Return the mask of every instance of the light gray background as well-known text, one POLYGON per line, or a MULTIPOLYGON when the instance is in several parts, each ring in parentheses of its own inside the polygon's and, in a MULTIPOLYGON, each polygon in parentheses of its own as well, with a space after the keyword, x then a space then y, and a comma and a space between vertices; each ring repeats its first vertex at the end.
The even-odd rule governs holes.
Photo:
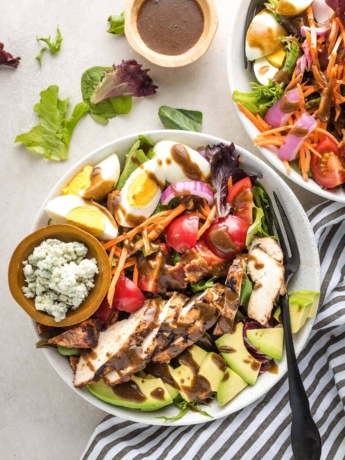
MULTIPOLYGON (((31 322, 11 297, 7 285, 7 270, 9 259, 16 246, 31 230, 36 213, 46 195, 61 175, 85 155, 101 145, 121 136, 146 130, 163 128, 157 114, 159 106, 166 105, 203 111, 203 132, 230 140, 260 156, 242 127, 234 110, 226 74, 226 51, 230 31, 228 27, 233 13, 242 0, 216 0, 219 16, 219 27, 210 49, 198 62, 180 69, 164 69, 149 63, 131 50, 124 37, 118 37, 106 33, 108 15, 120 13, 124 8, 125 1, 95 0, 61 0, 54 2, 43 0, 2 0, 0 15, 0 40, 8 51, 22 59, 18 69, 0 68, 0 173, 1 195, 0 229, 1 235, 1 303, 0 312, 2 359, 0 370, 0 460, 16 459, 21 460, 74 460, 80 457, 93 430, 106 414, 90 405, 68 388, 50 366, 40 351, 34 348, 35 336, 31 322), (60 98, 70 97, 72 107, 81 100, 80 79, 84 70, 94 65, 107 66, 134 57, 147 68, 151 68, 150 75, 159 88, 155 96, 133 101, 133 109, 129 115, 112 119, 107 126, 99 125, 88 116, 79 123, 73 135, 68 161, 58 163, 49 162, 13 143, 15 136, 28 130, 38 122, 32 108, 39 99, 39 92, 56 83, 60 88, 60 98), (36 36, 54 36, 58 24, 64 38, 61 52, 55 56, 45 53, 42 68, 34 59, 41 46, 36 40, 36 36)), ((306 208, 322 200, 287 180, 306 208)))

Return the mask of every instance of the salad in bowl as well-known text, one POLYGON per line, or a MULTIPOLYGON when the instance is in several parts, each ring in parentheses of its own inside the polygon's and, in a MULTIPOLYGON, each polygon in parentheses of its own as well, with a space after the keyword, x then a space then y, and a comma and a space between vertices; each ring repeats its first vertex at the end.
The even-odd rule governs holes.
MULTIPOLYGON (((245 32, 245 59, 248 69, 244 69, 242 56, 235 57, 237 49, 244 49, 238 37, 232 36, 230 42, 233 46, 229 50, 229 79, 233 97, 243 122, 254 143, 279 170, 303 187, 329 199, 345 201, 344 185, 345 181, 344 113, 345 93, 344 65, 345 31, 344 2, 335 2, 331 0, 308 0, 304 1, 270 0, 261 4, 262 8, 253 18, 245 32), (233 67, 237 62, 243 68, 234 72, 233 67)), ((243 11, 238 11, 236 21, 244 24, 245 19, 243 11)))
POLYGON ((277 298, 286 292, 282 254, 275 235, 270 235, 266 219, 270 212, 269 194, 278 191, 298 237, 301 255, 301 267, 289 287, 292 325, 297 353, 301 350, 309 335, 318 304, 319 266, 317 251, 307 217, 293 193, 271 169, 248 152, 224 140, 202 134, 168 130, 149 132, 116 140, 88 156, 59 181, 43 205, 35 226, 66 224, 78 227, 99 239, 108 257, 112 275, 107 294, 96 310, 87 320, 61 329, 58 322, 52 327, 37 324, 38 344, 66 383, 91 403, 111 413, 132 420, 153 424, 193 424, 224 416, 244 407, 268 391, 286 371, 283 343, 283 332, 277 298))

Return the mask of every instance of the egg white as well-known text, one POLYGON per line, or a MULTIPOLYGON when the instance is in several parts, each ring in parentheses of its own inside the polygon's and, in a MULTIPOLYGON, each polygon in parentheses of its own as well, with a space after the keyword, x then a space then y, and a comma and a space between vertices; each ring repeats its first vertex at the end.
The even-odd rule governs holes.
POLYGON ((312 0, 279 0, 276 10, 277 14, 280 14, 286 16, 291 16, 296 15, 301 13, 308 8, 308 6, 314 1, 312 0))
MULTIPOLYGON (((157 143, 153 148, 155 154, 155 158, 162 160, 165 170, 165 178, 167 182, 172 183, 187 180, 194 180, 188 176, 184 170, 174 159, 171 153, 172 147, 178 143, 171 141, 165 140, 157 143)), ((186 149, 189 155, 190 161, 196 164, 204 177, 198 180, 209 179, 211 171, 210 163, 200 155, 200 153, 183 144, 180 144, 186 149)))
MULTIPOLYGON (((53 222, 59 224, 68 224, 67 218, 68 214, 75 209, 83 206, 97 209, 100 212, 104 219, 104 229, 101 235, 97 235, 97 238, 101 240, 106 241, 116 238, 118 231, 118 227, 114 219, 107 209, 97 203, 87 201, 76 195, 61 195, 49 201, 45 209, 46 212, 53 222)), ((84 228, 85 232, 89 230, 84 228)))
POLYGON ((258 81, 261 85, 266 85, 266 87, 269 83, 269 79, 273 79, 279 69, 275 67, 268 61, 266 57, 262 57, 254 61, 253 70, 256 77, 258 81))

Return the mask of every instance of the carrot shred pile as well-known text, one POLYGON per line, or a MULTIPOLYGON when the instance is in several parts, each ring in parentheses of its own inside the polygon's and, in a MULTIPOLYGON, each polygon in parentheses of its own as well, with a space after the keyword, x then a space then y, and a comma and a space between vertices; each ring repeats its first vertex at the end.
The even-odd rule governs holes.
MULTIPOLYGON (((307 10, 307 15, 310 32, 305 30, 306 39, 312 58, 311 72, 314 80, 302 82, 303 74, 297 74, 295 69, 290 81, 283 91, 298 90, 299 108, 292 113, 285 126, 278 128, 273 128, 267 124, 264 118, 258 114, 253 114, 245 107, 241 103, 237 103, 239 110, 253 123, 260 133, 253 139, 254 145, 261 147, 273 147, 278 148, 285 143, 286 136, 303 113, 307 113, 315 118, 317 122, 317 128, 310 133, 301 146, 297 156, 298 163, 303 179, 308 181, 312 155, 320 156, 316 149, 317 145, 325 137, 329 137, 340 147, 340 142, 334 135, 327 131, 330 111, 330 107, 334 108, 336 122, 342 112, 341 104, 345 103, 345 98, 340 87, 345 84, 345 65, 344 58, 340 59, 342 50, 345 46, 345 28, 335 13, 330 20, 331 27, 328 35, 317 36, 317 29, 318 25, 315 21, 311 4, 307 10), (326 69, 320 65, 319 57, 326 48, 328 56, 328 63, 326 69), (314 94, 314 99, 320 98, 319 106, 315 104, 308 104, 308 98, 314 94)), ((284 161, 286 171, 290 172, 290 166, 288 162, 284 161)))

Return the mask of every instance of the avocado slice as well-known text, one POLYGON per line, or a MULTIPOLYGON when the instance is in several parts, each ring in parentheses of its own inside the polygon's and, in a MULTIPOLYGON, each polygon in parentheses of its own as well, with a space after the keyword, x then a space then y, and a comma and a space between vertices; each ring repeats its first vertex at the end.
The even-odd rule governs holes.
MULTIPOLYGON (((164 373, 167 373, 171 375, 172 370, 173 372, 173 368, 170 364, 166 363, 155 363, 150 367, 152 368, 148 367, 154 372, 155 370, 158 371, 156 374, 157 375, 149 374, 146 375, 146 379, 154 379, 157 377, 161 378, 160 377, 160 375, 164 375, 164 373)), ((169 393, 171 398, 174 399, 179 394, 179 390, 175 387, 173 385, 173 380, 171 376, 172 383, 167 383, 167 379, 166 378, 165 380, 163 376, 162 381, 163 381, 166 388, 169 393)))
POLYGON ((209 381, 212 392, 216 392, 222 379, 223 379, 225 370, 227 369, 227 365, 223 358, 216 353, 212 352, 209 352, 202 361, 198 375, 202 376, 209 381))
POLYGON ((217 398, 220 406, 224 406, 226 404, 231 400, 241 391, 248 385, 237 373, 233 371, 229 368, 227 368, 221 381, 219 384, 217 392, 217 398))
MULTIPOLYGON (((293 333, 298 332, 304 325, 308 317, 309 318, 314 317, 317 311, 320 294, 319 292, 311 291, 296 291, 289 295, 289 305, 290 315, 291 329, 293 333)), ((277 321, 281 322, 281 310, 279 306, 274 312, 273 316, 277 321)))
POLYGON ((247 330, 247 337, 252 344, 263 353, 268 356, 274 358, 278 360, 282 360, 283 350, 283 337, 284 333, 282 327, 277 327, 273 328, 267 328, 247 330))
POLYGON ((179 357, 179 360, 180 364, 185 364, 189 365, 190 363, 191 358, 194 362, 199 367, 206 356, 207 352, 195 344, 185 350, 179 357))
POLYGON ((259 374, 261 363, 251 356, 244 344, 243 335, 243 323, 238 322, 231 333, 225 334, 216 340, 215 342, 222 356, 232 370, 236 372, 239 376, 249 384, 254 385, 259 374))
POLYGON ((299 290, 301 291, 296 291, 289 295, 289 302, 295 302, 301 305, 306 306, 310 306, 308 313, 308 317, 314 317, 317 311, 320 294, 319 292, 304 290, 299 290))
POLYGON ((148 379, 132 376, 130 381, 116 385, 112 388, 104 383, 103 379, 97 382, 87 385, 86 387, 93 395, 102 400, 111 404, 135 409, 139 409, 143 411, 150 411, 157 410, 173 402, 169 393, 163 382, 160 378, 148 379))

